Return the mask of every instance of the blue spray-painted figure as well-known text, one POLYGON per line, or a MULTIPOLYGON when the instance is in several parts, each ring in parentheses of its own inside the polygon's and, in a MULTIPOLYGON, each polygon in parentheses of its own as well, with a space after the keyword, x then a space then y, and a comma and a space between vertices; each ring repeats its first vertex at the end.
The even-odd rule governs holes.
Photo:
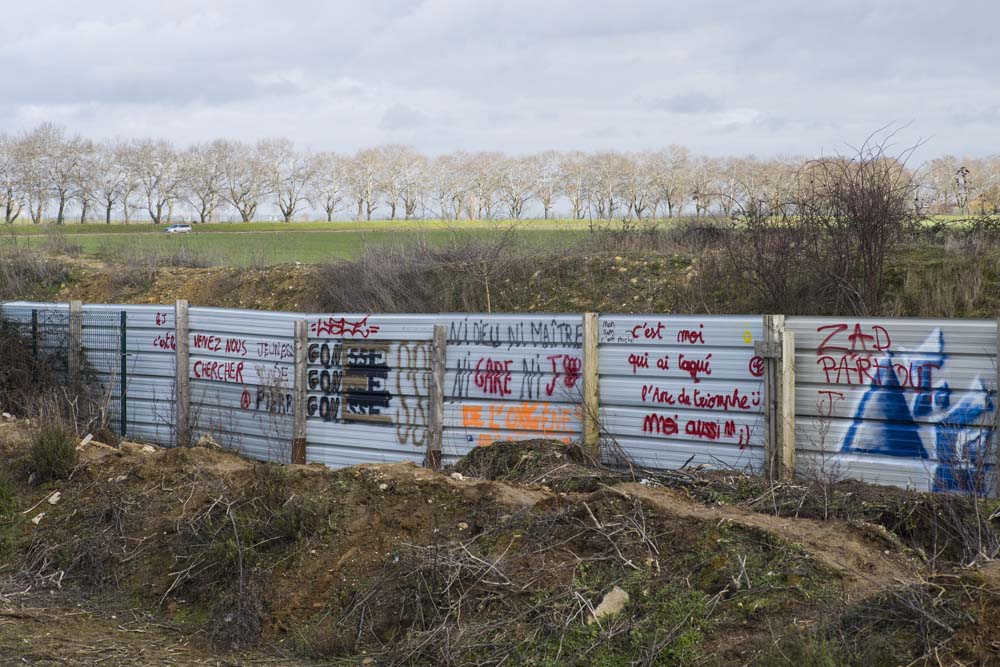
POLYGON ((994 411, 992 392, 977 376, 970 387, 952 406, 954 393, 945 380, 934 385, 934 377, 947 361, 944 334, 937 328, 918 348, 911 350, 886 351, 886 356, 875 361, 875 374, 869 387, 860 400, 842 447, 844 453, 865 453, 908 458, 932 459, 936 462, 932 489, 936 491, 985 492, 987 481, 978 464, 980 455, 991 443, 992 433, 987 416, 994 411), (900 383, 898 372, 909 373, 910 394, 900 383), (933 436, 932 448, 924 440, 933 436))

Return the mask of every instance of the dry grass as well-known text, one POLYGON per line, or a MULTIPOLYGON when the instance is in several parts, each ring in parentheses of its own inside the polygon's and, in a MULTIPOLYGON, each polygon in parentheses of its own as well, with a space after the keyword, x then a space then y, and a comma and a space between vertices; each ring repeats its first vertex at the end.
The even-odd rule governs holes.
POLYGON ((36 249, 26 245, 14 235, 8 234, 0 239, 0 300, 26 299, 36 295, 44 295, 68 279, 70 274, 68 267, 61 261, 46 257, 36 249))
POLYGON ((517 243, 513 233, 498 232, 492 236, 473 238, 456 236, 443 246, 435 246, 423 240, 408 246, 369 246, 358 260, 320 265, 317 270, 317 297, 320 308, 331 312, 491 312, 509 310, 513 305, 509 298, 509 284, 528 280, 543 259, 534 251, 517 243))

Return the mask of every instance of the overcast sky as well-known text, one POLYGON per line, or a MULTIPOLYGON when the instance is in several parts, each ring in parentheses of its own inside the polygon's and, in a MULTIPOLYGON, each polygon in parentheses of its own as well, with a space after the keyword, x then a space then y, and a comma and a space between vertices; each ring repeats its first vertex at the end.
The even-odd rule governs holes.
POLYGON ((983 0, 734 1, 441 0, 261 1, 153 0, 28 1, 3 3, 4 36, 0 50, 0 130, 15 131, 49 120, 91 138, 157 136, 183 143, 225 137, 249 140, 267 136, 287 136, 303 147, 347 152, 381 143, 402 142, 429 153, 463 150, 501 150, 515 154, 548 149, 656 148, 676 143, 710 154, 813 154, 840 150, 886 123, 910 124, 901 141, 927 140, 922 156, 950 153, 982 155, 1000 151, 1000 3, 983 0))

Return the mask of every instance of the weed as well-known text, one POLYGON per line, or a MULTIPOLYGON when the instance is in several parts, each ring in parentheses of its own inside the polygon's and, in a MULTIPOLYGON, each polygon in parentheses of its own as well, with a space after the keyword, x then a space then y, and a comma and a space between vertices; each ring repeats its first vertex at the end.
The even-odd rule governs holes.
POLYGON ((30 453, 30 465, 36 481, 43 483, 67 478, 76 466, 78 456, 76 446, 78 440, 74 431, 65 425, 58 423, 51 423, 40 428, 36 435, 30 453))

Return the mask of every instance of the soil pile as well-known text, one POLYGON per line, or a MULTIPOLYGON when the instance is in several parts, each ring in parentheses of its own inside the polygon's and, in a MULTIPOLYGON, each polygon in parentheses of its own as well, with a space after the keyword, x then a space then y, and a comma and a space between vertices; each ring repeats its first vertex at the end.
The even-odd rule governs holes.
MULTIPOLYGON (((575 447, 543 441, 478 448, 452 469, 439 473, 408 464, 368 465, 334 471, 320 467, 265 465, 206 447, 167 450, 127 443, 113 447, 89 443, 70 478, 37 486, 29 482, 22 463, 29 443, 16 424, 0 429, 1 450, 9 462, 0 490, 3 595, 0 599, 0 656, 15 663, 84 665, 207 664, 213 655, 237 664, 355 664, 378 665, 540 665, 905 664, 926 659, 981 664, 1000 658, 1000 648, 988 631, 1000 617, 1000 579, 993 568, 966 568, 940 551, 929 554, 901 514, 897 533, 857 515, 795 516, 786 501, 798 487, 772 488, 766 504, 743 476, 688 476, 640 477, 596 467, 575 447)), ((864 502, 885 514, 909 497, 911 513, 925 497, 886 489, 891 504, 868 487, 864 502)))

